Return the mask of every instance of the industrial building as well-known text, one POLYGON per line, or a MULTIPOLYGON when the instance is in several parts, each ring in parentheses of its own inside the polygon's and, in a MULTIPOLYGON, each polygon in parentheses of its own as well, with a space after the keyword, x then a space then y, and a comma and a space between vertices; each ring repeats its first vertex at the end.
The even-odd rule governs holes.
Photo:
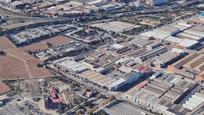
POLYGON ((167 65, 171 64, 177 61, 186 55, 185 54, 184 52, 174 52, 174 50, 169 50, 171 51, 168 51, 164 53, 159 56, 154 57, 155 61, 154 60, 153 65, 157 67, 162 67, 160 68, 164 67, 167 67, 167 65))
POLYGON ((66 72, 69 71, 76 73, 82 73, 84 71, 88 70, 88 68, 82 64, 75 62, 77 61, 72 60, 69 58, 64 58, 57 60, 53 62, 54 66, 59 67, 62 71, 66 72))
POLYGON ((201 84, 198 86, 190 93, 189 94, 186 98, 181 104, 182 106, 189 109, 190 111, 187 115, 203 114, 203 110, 204 98, 203 99, 204 95, 203 84, 201 84))
POLYGON ((117 21, 110 21, 108 22, 96 23, 89 26, 100 28, 107 31, 116 32, 121 32, 133 29, 134 28, 139 28, 140 26, 141 25, 137 25, 125 22, 117 21))
POLYGON ((192 53, 194 54, 191 54, 174 63, 168 67, 169 70, 176 73, 181 74, 183 73, 183 75, 188 74, 187 78, 188 77, 195 78, 195 76, 197 80, 201 80, 201 82, 204 78, 203 70, 204 64, 203 65, 204 55, 202 54, 196 53, 192 53))
POLYGON ((190 109, 188 110, 193 110, 198 106, 204 102, 204 94, 203 93, 195 92, 196 93, 192 95, 183 105, 183 107, 190 109))
POLYGON ((107 33, 107 32, 100 30, 99 30, 95 28, 90 28, 88 27, 86 28, 87 27, 79 29, 78 30, 73 32, 73 33, 70 34, 69 32, 65 34, 65 35, 74 39, 78 40, 87 44, 91 44, 98 43, 102 42, 108 39, 110 39, 110 34, 107 33))
POLYGON ((154 6, 161 5, 168 2, 168 0, 146 0, 146 3, 151 6, 154 6))
POLYGON ((191 29, 187 30, 176 35, 177 36, 181 38, 185 38, 198 41, 201 41, 204 37, 203 32, 204 34, 204 32, 194 31, 196 30, 189 30, 191 29))
POLYGON ((129 44, 138 46, 139 47, 145 47, 150 44, 153 43, 152 41, 139 36, 136 37, 136 38, 130 41, 129 40, 129 44))
POLYGON ((123 6, 123 4, 117 3, 107 3, 109 4, 99 5, 101 6, 97 5, 96 4, 97 8, 95 9, 99 10, 103 10, 107 12, 115 11, 121 9, 123 6))
MULTIPOLYGON (((204 17, 201 15, 195 15, 197 16, 193 16, 193 17, 189 19, 189 22, 198 24, 202 24, 201 27, 204 23, 204 17)), ((202 29, 201 28, 201 30, 202 30, 202 29)))
POLYGON ((192 91, 193 88, 197 86, 195 82, 194 81, 189 79, 185 79, 184 80, 182 76, 160 73, 159 76, 153 78, 148 80, 146 80, 138 84, 126 92, 123 96, 126 100, 134 104, 139 105, 158 113, 161 113, 169 115, 173 115, 190 112, 190 110, 189 109, 179 105, 177 103, 181 102, 189 91, 192 91))
POLYGON ((74 42, 72 42, 58 46, 53 46, 53 48, 51 43, 51 46, 47 49, 33 52, 36 57, 41 58, 39 59, 46 61, 44 60, 49 60, 62 57, 75 55, 76 53, 79 54, 84 50, 85 50, 85 46, 83 46, 83 45, 73 41, 74 42))
POLYGON ((142 54, 137 58, 136 59, 138 63, 141 63, 150 58, 154 58, 153 57, 161 54, 169 50, 165 47, 159 47, 157 48, 156 48, 152 50, 145 52, 142 54))
POLYGON ((114 62, 119 59, 117 58, 119 57, 117 57, 114 55, 110 54, 106 54, 102 52, 100 52, 94 51, 96 52, 91 52, 85 55, 85 62, 82 63, 84 64, 92 70, 102 73, 103 73, 112 69, 113 67, 114 62))
POLYGON ((178 115, 203 115, 204 101, 204 22, 203 13, 196 15, 201 10, 196 6, 202 1, 178 0, 92 0, 0 0, 0 25, 3 27, 1 32, 5 37, 0 38, 0 95, 11 92, 6 96, 1 96, 13 100, 8 102, 8 104, 3 105, 0 99, 0 113, 7 114, 15 113, 21 115, 26 114, 55 114, 54 111, 58 114, 94 114, 103 110, 114 115, 120 114, 129 115, 139 114, 178 115), (41 109, 35 108, 27 102, 22 108, 17 105, 32 99, 41 109), (24 79, 40 79, 39 82, 29 82, 23 83, 24 79), (9 107, 10 103, 15 105, 9 107), (189 5, 196 3, 196 5, 189 5), (12 92, 9 91, 16 89, 12 92))
POLYGON ((197 30, 193 28, 196 28, 196 26, 189 24, 184 23, 186 22, 177 22, 179 23, 175 23, 160 27, 161 28, 154 29, 154 30, 143 33, 140 35, 149 38, 153 38, 164 41, 172 43, 173 46, 182 49, 191 49, 195 47, 199 42, 203 40, 203 36, 202 34, 203 32, 197 29, 197 30))
POLYGON ((76 78, 83 80, 85 82, 92 83, 90 84, 96 85, 101 88, 107 90, 117 90, 122 86, 130 82, 126 79, 122 78, 115 78, 108 76, 106 76, 98 72, 90 70, 85 64, 71 60, 68 56, 67 58, 63 58, 55 61, 53 61, 53 65, 52 67, 64 72, 65 73, 69 73, 73 74, 76 78))
POLYGON ((97 72, 92 71, 88 70, 89 71, 85 71, 81 73, 77 76, 81 77, 79 78, 87 82, 89 82, 98 86, 105 89, 110 90, 118 90, 118 88, 125 84, 125 79, 121 78, 114 78, 106 76, 103 75, 97 72))
MULTIPOLYGON (((70 15, 74 14, 78 15, 76 14, 81 14, 86 13, 82 10, 84 9, 85 11, 86 9, 82 2, 74 1, 68 1, 70 2, 66 2, 62 4, 58 4, 54 6, 49 7, 44 11, 45 15, 51 16, 62 15, 70 15), (79 9, 81 10, 78 10, 79 9)), ((92 9, 88 9, 86 10, 90 10, 92 9)))
POLYGON ((73 30, 74 28, 75 27, 65 24, 60 24, 58 25, 44 26, 43 26, 36 28, 29 29, 23 30, 19 32, 10 33, 8 37, 15 45, 20 46, 31 44, 31 43, 43 40, 44 39, 46 39, 52 36, 56 35, 61 32, 63 32, 69 30, 73 30))

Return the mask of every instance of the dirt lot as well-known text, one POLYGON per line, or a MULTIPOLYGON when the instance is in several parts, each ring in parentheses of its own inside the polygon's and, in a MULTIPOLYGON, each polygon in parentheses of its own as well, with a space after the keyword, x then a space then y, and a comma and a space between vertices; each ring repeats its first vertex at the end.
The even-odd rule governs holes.
POLYGON ((48 47, 47 43, 49 43, 53 45, 54 46, 59 46, 64 44, 69 43, 74 40, 71 40, 73 39, 63 36, 59 35, 59 36, 52 37, 48 39, 46 39, 42 41, 36 43, 30 44, 32 45, 25 46, 20 49, 23 49, 25 51, 29 51, 29 50, 33 52, 39 50, 43 50, 48 49, 48 47))
POLYGON ((43 63, 40 60, 25 52, 19 48, 17 48, 11 44, 9 40, 7 40, 4 38, 0 39, 3 40, 4 44, 0 41, 0 45, 4 51, 5 53, 5 55, 0 55, 0 80, 10 80, 21 79, 40 78, 49 77, 53 76, 47 69, 40 67, 39 67, 36 65, 43 63))
POLYGON ((1 37, 0 38, 0 49, 2 50, 11 48, 15 47, 14 43, 13 45, 12 42, 8 40, 5 36, 1 37))
POLYGON ((0 95, 8 92, 11 91, 11 88, 3 82, 0 82, 0 88, 1 86, 0 91, 0 95))
POLYGON ((20 60, 10 56, 6 55, 7 56, 0 56, 0 80, 13 80, 18 79, 18 77, 21 79, 28 79, 29 77, 29 75, 25 66, 24 62, 20 60))

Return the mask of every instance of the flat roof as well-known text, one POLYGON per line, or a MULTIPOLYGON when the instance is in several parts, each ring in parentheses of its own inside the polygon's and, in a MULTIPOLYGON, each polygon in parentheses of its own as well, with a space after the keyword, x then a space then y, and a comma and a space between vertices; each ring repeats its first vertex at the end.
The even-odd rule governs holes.
POLYGON ((93 24, 90 26, 95 27, 101 28, 105 30, 117 32, 122 32, 123 30, 127 30, 135 28, 138 28, 142 26, 138 25, 137 25, 125 22, 117 21, 114 21, 110 22, 106 22, 93 24))
POLYGON ((198 43, 198 41, 187 39, 182 39, 178 37, 177 37, 170 36, 165 39, 165 40, 170 42, 175 43, 179 45, 187 48, 192 46, 198 43))
POLYGON ((101 85, 105 85, 103 84, 107 82, 108 81, 112 80, 112 78, 110 77, 104 77, 106 78, 97 82, 97 83, 101 85))
POLYGON ((119 103, 108 108, 106 106, 104 109, 108 114, 113 115, 133 115, 131 114, 136 113, 138 115, 144 115, 145 112, 144 112, 138 108, 134 106, 129 105, 121 102, 122 103, 119 103))

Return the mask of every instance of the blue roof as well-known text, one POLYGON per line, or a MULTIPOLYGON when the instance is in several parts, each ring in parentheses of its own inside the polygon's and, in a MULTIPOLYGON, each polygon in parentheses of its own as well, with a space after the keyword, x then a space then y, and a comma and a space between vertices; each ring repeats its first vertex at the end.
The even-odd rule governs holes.
POLYGON ((204 17, 204 11, 202 11, 199 15, 203 17, 204 17))

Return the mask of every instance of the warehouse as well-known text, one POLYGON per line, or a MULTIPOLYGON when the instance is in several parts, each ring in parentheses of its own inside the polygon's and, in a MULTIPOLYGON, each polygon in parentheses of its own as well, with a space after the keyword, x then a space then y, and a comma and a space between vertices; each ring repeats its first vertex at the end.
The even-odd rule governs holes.
POLYGON ((171 25, 166 25, 168 26, 162 26, 161 28, 154 30, 156 33, 159 33, 171 36, 173 36, 182 31, 180 29, 176 27, 171 25))
POLYGON ((154 42, 146 46, 146 49, 151 50, 156 48, 162 45, 162 43, 160 42, 154 42))
MULTIPOLYGON (((180 93, 177 95, 181 95, 181 93, 183 93, 185 89, 189 88, 193 88, 195 86, 195 82, 189 79, 182 79, 183 77, 181 76, 168 74, 166 75, 162 75, 161 77, 157 78, 150 82, 151 85, 147 84, 150 86, 158 89, 162 91, 169 91, 166 93, 170 92, 168 93, 180 93)), ((168 97, 170 98, 173 96, 168 97)))
POLYGON ((31 44, 31 43, 43 40, 44 39, 50 38, 50 37, 55 35, 59 33, 60 32, 67 31, 65 30, 70 30, 71 28, 71 31, 74 27, 69 25, 63 24, 58 24, 60 25, 45 26, 47 27, 43 26, 36 28, 28 29, 21 31, 14 32, 9 34, 8 37, 15 45, 20 46, 31 44))
MULTIPOLYGON (((172 45, 173 45, 178 48, 183 49, 193 48, 199 41, 203 39, 203 37, 202 32, 200 32, 197 30, 190 29, 193 28, 192 25, 181 22, 178 23, 170 24, 166 26, 162 26, 161 28, 155 29, 154 30, 143 33, 140 35, 148 39, 153 38, 164 41, 172 43, 172 45)), ((135 40, 136 44, 138 41, 135 40)))
POLYGON ((155 96, 159 98, 159 97, 163 95, 164 92, 160 90, 149 86, 144 86, 146 87, 142 88, 142 92, 143 91, 147 93, 155 96))
MULTIPOLYGON (((176 105, 172 104, 171 103, 164 99, 159 99, 161 98, 156 97, 153 95, 147 93, 143 91, 137 91, 132 99, 133 104, 140 105, 149 110, 153 110, 151 111, 156 112, 167 115, 175 115, 177 114, 168 109, 171 108, 176 105)), ((182 108, 178 108, 178 107, 176 108, 180 110, 182 108)))
POLYGON ((193 30, 194 32, 194 30, 202 33, 203 31, 204 33, 204 25, 202 24, 194 26, 190 29, 193 30))
POLYGON ((130 102, 134 104, 141 105, 147 109, 151 109, 153 111, 158 111, 164 114, 169 114, 169 111, 172 115, 173 113, 170 112, 174 110, 175 114, 179 114, 183 112, 185 113, 189 112, 189 109, 187 109, 182 106, 173 103, 179 103, 182 99, 183 101, 184 97, 189 93, 185 93, 191 91, 196 86, 196 82, 192 80, 183 78, 182 76, 175 75, 171 74, 161 73, 160 74, 159 76, 149 80, 146 80, 138 84, 126 92, 125 93, 123 96, 123 98, 130 102))
POLYGON ((193 110, 198 106, 203 103, 204 103, 204 94, 203 93, 195 92, 196 93, 192 95, 183 105, 183 107, 187 108, 191 110, 193 110))
POLYGON ((197 15, 193 17, 190 19, 190 22, 201 24, 204 24, 204 17, 202 16, 197 15))
POLYGON ((157 55, 159 55, 167 51, 168 49, 166 47, 160 46, 162 47, 159 47, 155 49, 145 52, 140 56, 137 58, 136 59, 138 63, 142 63, 144 61, 157 55))
POLYGON ((177 61, 183 57, 184 57, 185 54, 183 53, 178 53, 171 51, 167 51, 169 52, 166 52, 160 55, 161 56, 156 56, 154 59, 156 60, 152 63, 157 67, 167 67, 167 65, 174 63, 176 61, 177 61))
MULTIPOLYGON (((131 50, 133 51, 128 52, 128 54, 126 54, 127 56, 137 58, 139 56, 144 54, 144 52, 147 52, 146 48, 140 48, 138 49, 133 50, 135 49, 131 50)), ((134 65, 134 63, 139 63, 134 60, 134 62, 132 65, 132 62, 130 62, 131 63, 126 65, 130 66, 133 65, 134 65)), ((131 61, 133 60, 130 59, 130 61, 131 61)), ((128 62, 126 62, 128 63, 130 63, 128 62)))
POLYGON ((187 23, 182 21, 183 22, 179 22, 177 23, 171 24, 172 26, 177 28, 182 31, 188 29, 192 27, 194 25, 188 24, 187 23))
POLYGON ((140 70, 136 70, 140 67, 138 66, 137 68, 131 67, 125 66, 127 65, 122 64, 122 66, 120 67, 116 67, 113 69, 108 71, 108 73, 106 73, 106 76, 112 77, 117 79, 121 79, 121 78, 125 80, 124 84, 125 83, 121 88, 120 86, 120 89, 125 91, 126 90, 128 89, 137 83, 138 83, 143 80, 145 79, 146 75, 145 71, 143 74, 140 70))
POLYGON ((116 32, 120 32, 129 30, 134 28, 138 28, 141 26, 139 25, 135 25, 130 23, 118 21, 113 21, 111 22, 97 23, 90 26, 95 27, 101 28, 108 31, 116 32))
POLYGON ((188 39, 199 41, 203 39, 204 37, 204 35, 200 35, 196 34, 196 32, 193 33, 195 34, 189 33, 189 30, 187 34, 187 32, 182 32, 176 35, 177 37, 185 39, 185 38, 188 39))
POLYGON ((120 87, 124 85, 126 81, 125 79, 121 78, 118 79, 118 80, 114 82, 109 86, 111 90, 118 90, 119 88, 120 87))
POLYGON ((105 40, 109 39, 110 37, 109 33, 108 33, 105 31, 94 28, 86 27, 82 28, 79 28, 79 29, 75 31, 70 33, 66 33, 65 35, 72 38, 85 43, 88 44, 93 44, 93 45, 104 41, 105 40))
POLYGON ((89 70, 87 71, 85 71, 79 74, 79 76, 80 78, 89 82, 96 85, 101 86, 99 87, 103 88, 105 87, 106 89, 113 90, 118 90, 121 86, 125 85, 126 80, 122 78, 118 78, 118 79, 102 75, 102 74, 89 70))
MULTIPOLYGON (((164 94, 164 96, 169 98, 171 102, 176 104, 180 102, 182 100, 183 100, 186 95, 188 95, 189 92, 196 86, 196 82, 192 80, 188 79, 178 79, 178 81, 177 82, 174 82, 174 86, 164 94)), ((175 78, 170 81, 170 82, 174 80, 175 81, 175 78)))
POLYGON ((149 40, 148 39, 144 39, 143 37, 138 36, 138 37, 134 39, 129 42, 130 44, 135 45, 141 47, 148 46, 146 45, 150 44, 149 40))
POLYGON ((84 49, 85 51, 85 46, 82 46, 84 45, 77 43, 79 42, 72 42, 68 43, 58 46, 52 46, 53 45, 48 42, 47 44, 50 44, 52 47, 48 47, 50 48, 37 52, 39 51, 35 52, 34 51, 35 56, 41 59, 42 60, 49 60, 53 59, 67 56, 71 56, 77 53, 78 54, 80 54, 84 49))
POLYGON ((184 71, 198 75, 197 77, 199 77, 203 79, 204 79, 204 77, 202 73, 204 70, 204 64, 203 62, 204 58, 204 54, 194 53, 192 54, 191 54, 178 61, 173 64, 169 66, 169 70, 175 72, 182 70, 184 71), (182 68, 184 69, 179 69, 182 68))
POLYGON ((177 48, 185 49, 190 48, 194 46, 199 42, 195 40, 186 39, 182 39, 177 37, 173 37, 171 36, 169 37, 168 37, 164 40, 170 42, 176 45, 177 46, 179 47, 177 48))
POLYGON ((81 64, 69 59, 70 58, 63 58, 58 60, 57 60, 53 62, 54 66, 59 67, 60 67, 61 70, 65 72, 70 70, 71 71, 76 73, 80 73, 89 69, 85 66, 81 64))
POLYGON ((153 6, 157 6, 158 4, 158 6, 164 4, 168 2, 167 0, 146 0, 146 4, 153 6))
POLYGON ((184 78, 181 76, 170 74, 161 73, 160 76, 154 78, 149 80, 146 80, 138 84, 131 89, 124 93, 123 98, 130 102, 134 104, 135 103, 145 106, 147 108, 151 107, 149 108, 152 110, 158 109, 161 111, 163 110, 165 114, 166 112, 166 110, 171 111, 171 110, 177 113, 186 112, 184 113, 189 112, 189 110, 181 106, 177 105, 176 104, 183 100, 185 96, 197 86, 195 81, 188 79, 184 78))
POLYGON ((109 2, 108 4, 104 4, 100 6, 97 6, 99 10, 104 10, 108 12, 113 11, 114 11, 123 7, 123 5, 119 3, 111 3, 109 2))
POLYGON ((146 80, 142 82, 141 82, 130 89, 131 90, 126 91, 123 97, 128 100, 131 101, 133 101, 133 98, 136 93, 137 92, 142 88, 150 82, 146 80))
POLYGON ((117 90, 123 86, 124 85, 129 84, 131 80, 135 80, 134 77, 136 77, 136 80, 138 79, 138 76, 128 77, 130 79, 123 78, 121 77, 117 78, 115 77, 102 75, 102 74, 95 71, 90 70, 87 66, 82 63, 71 60, 71 58, 67 57, 68 58, 64 58, 54 61, 53 60, 53 64, 54 68, 57 68, 65 73, 70 72, 85 82, 88 82, 94 85, 100 86, 98 87, 105 89, 103 88, 110 90, 117 90))
POLYGON ((191 28, 191 29, 186 30, 183 32, 190 34, 201 37, 203 38, 204 36, 204 32, 200 31, 201 30, 196 30, 191 28))
POLYGON ((112 69, 113 67, 114 62, 119 59, 115 56, 111 54, 106 54, 102 52, 96 51, 95 52, 87 53, 85 56, 85 60, 84 64, 86 65, 91 69, 95 71, 103 73, 107 71, 112 69))

